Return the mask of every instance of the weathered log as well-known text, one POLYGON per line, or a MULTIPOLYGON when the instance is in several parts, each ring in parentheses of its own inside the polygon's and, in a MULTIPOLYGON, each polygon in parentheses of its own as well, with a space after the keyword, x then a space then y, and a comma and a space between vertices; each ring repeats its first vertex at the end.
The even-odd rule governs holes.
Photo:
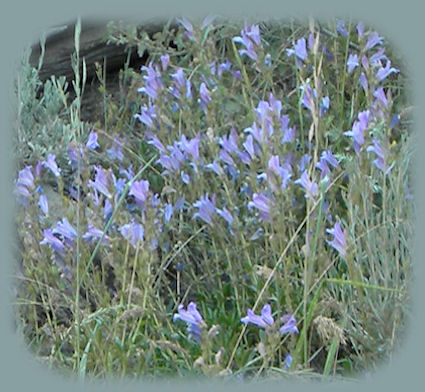
MULTIPOLYGON (((122 68, 128 57, 129 50, 131 50, 131 61, 140 61, 136 48, 130 48, 122 43, 122 45, 107 43, 106 35, 107 31, 107 21, 100 21, 84 20, 81 22, 80 47, 80 70, 83 57, 86 64, 88 81, 95 77, 95 62, 102 63, 106 58, 106 69, 107 73, 117 71, 122 68)), ((71 58, 75 50, 74 38, 75 30, 75 23, 69 23, 51 29, 46 35, 44 56, 39 74, 40 80, 44 82, 53 75, 57 77, 61 76, 65 76, 68 82, 74 78, 74 73, 72 66, 71 58)), ((41 53, 41 42, 37 42, 32 46, 30 60, 31 66, 38 67, 39 60, 41 53)), ((150 23, 142 28, 150 35, 162 30, 163 24, 159 23, 150 23)))

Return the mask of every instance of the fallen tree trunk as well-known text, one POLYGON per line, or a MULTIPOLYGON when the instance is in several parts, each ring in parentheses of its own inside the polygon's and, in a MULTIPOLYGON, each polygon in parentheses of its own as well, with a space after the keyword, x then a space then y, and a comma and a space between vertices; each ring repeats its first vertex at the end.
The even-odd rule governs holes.
MULTIPOLYGON (((123 66, 127 60, 130 52, 130 62, 141 61, 137 51, 137 47, 128 47, 127 45, 107 44, 107 22, 103 21, 82 21, 81 25, 80 44, 79 57, 80 55, 80 70, 82 60, 85 60, 87 72, 87 81, 95 77, 95 62, 102 64, 106 58, 106 69, 107 73, 118 72, 123 66)), ((65 76, 68 82, 74 79, 74 73, 72 66, 71 58, 75 50, 74 38, 75 30, 75 23, 69 23, 62 26, 53 28, 46 34, 45 45, 45 50, 39 75, 41 81, 43 82, 48 79, 53 75, 56 77, 65 76)), ((37 68, 42 51, 42 42, 38 42, 32 46, 30 60, 31 66, 37 68)), ((150 35, 162 30, 163 24, 159 23, 150 23, 142 28, 150 35)))

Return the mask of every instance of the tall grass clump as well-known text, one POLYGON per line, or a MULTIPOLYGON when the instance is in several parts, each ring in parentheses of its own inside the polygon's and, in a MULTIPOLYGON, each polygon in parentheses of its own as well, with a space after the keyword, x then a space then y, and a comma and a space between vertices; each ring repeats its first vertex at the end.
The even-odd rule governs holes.
POLYGON ((39 97, 32 92, 40 83, 36 70, 24 64, 17 87, 19 101, 17 142, 18 170, 16 184, 19 261, 17 288, 17 326, 31 349, 53 367, 75 372, 81 377, 132 376, 136 377, 218 375, 238 378, 349 375, 370 371, 391 358, 406 327, 409 307, 408 285, 411 280, 412 198, 409 187, 411 147, 407 83, 401 59, 395 58, 385 39, 361 23, 333 22, 231 23, 208 17, 198 24, 184 18, 164 24, 164 30, 151 37, 140 31, 110 24, 110 43, 135 43, 150 56, 141 70, 124 69, 120 76, 124 91, 117 102, 108 95, 105 83, 100 83, 104 115, 90 123, 80 120, 85 83, 85 64, 78 51, 79 23, 76 28, 73 93, 63 79, 47 80, 39 97))

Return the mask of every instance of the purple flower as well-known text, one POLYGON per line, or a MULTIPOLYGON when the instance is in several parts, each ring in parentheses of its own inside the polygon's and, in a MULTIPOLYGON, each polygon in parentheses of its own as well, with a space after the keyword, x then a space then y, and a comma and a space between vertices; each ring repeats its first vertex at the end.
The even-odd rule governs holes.
MULTIPOLYGON (((101 238, 104 232, 102 230, 98 229, 91 224, 92 223, 88 223, 87 228, 88 226, 88 231, 82 236, 83 240, 87 241, 87 242, 91 243, 101 238)), ((103 239, 103 243, 107 245, 108 239, 109 238, 105 235, 103 239)))
POLYGON ((233 159, 228 153, 226 150, 220 148, 219 155, 220 160, 224 162, 228 165, 232 167, 235 167, 235 163, 233 159))
POLYGON ((181 93, 182 89, 186 87, 186 79, 183 72, 183 68, 179 67, 178 66, 175 73, 171 74, 171 76, 174 82, 174 86, 172 90, 172 94, 178 99, 182 98, 181 97, 181 93))
POLYGON ((135 115, 134 113, 134 118, 138 120, 150 128, 153 128, 154 124, 154 119, 156 119, 155 105, 149 104, 149 108, 145 106, 141 107, 141 114, 136 113, 135 115))
POLYGON ((111 148, 110 148, 106 151, 109 158, 111 159, 115 159, 121 162, 123 161, 124 157, 122 151, 122 142, 120 141, 118 137, 115 137, 112 145, 111 148))
POLYGON ((282 334, 290 333, 294 334, 298 334, 300 332, 299 331, 296 325, 296 321, 295 317, 291 314, 287 314, 283 316, 282 315, 281 320, 284 324, 283 325, 278 331, 282 334))
POLYGON ((162 87, 162 83, 161 76, 153 66, 151 61, 148 66, 141 66, 141 70, 146 72, 146 75, 143 76, 145 83, 144 87, 138 89, 138 93, 143 93, 149 96, 152 100, 156 100, 159 92, 162 87))
POLYGON ((195 302, 190 302, 187 307, 186 311, 183 304, 178 305, 178 313, 173 315, 173 321, 181 320, 187 323, 187 332, 189 333, 189 337, 195 339, 199 344, 201 341, 201 330, 205 325, 204 321, 202 317, 198 311, 195 302))
POLYGON ((262 144, 264 140, 264 136, 263 129, 258 127, 256 123, 257 122, 254 122, 251 127, 244 129, 244 133, 246 133, 251 134, 254 138, 260 145, 262 144))
POLYGON ((378 87, 380 88, 377 88, 373 95, 377 100, 380 103, 385 107, 389 106, 388 105, 388 101, 384 91, 383 87, 378 87))
POLYGON ((223 174, 223 170, 219 164, 215 159, 213 162, 213 163, 206 165, 205 168, 209 170, 213 171, 219 176, 223 174))
POLYGON ((372 143, 373 141, 373 146, 368 146, 366 150, 367 152, 371 152, 376 153, 377 157, 373 162, 377 168, 378 168, 386 174, 387 174, 391 171, 392 167, 387 167, 386 162, 386 157, 388 154, 388 150, 384 149, 381 143, 378 139, 374 138, 373 137, 372 143))
POLYGON ((288 49, 286 50, 287 54, 289 57, 295 54, 296 58, 301 60, 303 61, 307 59, 306 41, 305 38, 300 38, 302 39, 298 39, 293 49, 288 49))
POLYGON ((239 154, 239 150, 237 140, 237 136, 236 132, 233 127, 229 136, 225 135, 223 135, 223 137, 219 139, 219 144, 230 154, 234 152, 239 154))
POLYGON ((358 57, 358 55, 356 54, 350 54, 347 60, 347 70, 348 74, 351 74, 356 67, 359 66, 358 57))
POLYGON ((56 177, 60 177, 60 170, 57 165, 55 159, 55 155, 53 154, 48 154, 46 161, 43 162, 42 165, 50 169, 56 177))
POLYGON ((186 173, 183 171, 181 173, 181 179, 183 183, 187 185, 190 184, 190 176, 186 173))
POLYGON ((185 31, 185 36, 190 40, 194 40, 194 36, 193 32, 194 32, 193 26, 189 20, 183 17, 179 19, 176 20, 184 27, 185 31))
POLYGON ((218 76, 221 77, 222 73, 225 71, 230 71, 230 69, 232 64, 227 58, 226 61, 223 63, 219 64, 218 71, 218 76))
POLYGON ((162 69, 165 72, 168 68, 170 61, 170 57, 167 53, 163 55, 160 58, 162 69))
POLYGON ((386 65, 385 67, 381 67, 377 72, 376 75, 377 79, 379 82, 383 80, 391 74, 394 73, 399 73, 399 70, 393 67, 391 67, 391 61, 389 60, 387 60, 386 65))
POLYGON ((245 22, 244 29, 244 30, 247 36, 258 46, 261 44, 260 34, 259 31, 259 27, 258 25, 254 25, 250 26, 246 23, 245 22))
POLYGON ((194 214, 193 218, 199 217, 201 219, 205 222, 212 226, 212 216, 215 212, 215 208, 216 196, 214 195, 212 196, 212 200, 209 200, 208 192, 207 194, 203 196, 197 201, 193 204, 194 207, 199 209, 199 211, 198 212, 194 214))
POLYGON ((319 106, 319 117, 321 117, 326 113, 329 108, 330 101, 328 96, 324 96, 326 97, 322 97, 319 106))
POLYGON ((286 164, 282 167, 279 162, 279 156, 275 155, 269 159, 268 165, 268 169, 270 170, 280 177, 281 177, 282 181, 281 190, 285 189, 288 183, 292 176, 291 172, 291 168, 289 164, 286 164))
MULTIPOLYGON (((271 313, 271 307, 269 304, 265 304, 261 311, 261 316, 256 315, 251 309, 247 309, 247 316, 242 318, 241 317, 241 322, 246 325, 251 324, 257 325, 258 327, 265 328, 269 328, 274 325, 274 321, 273 317, 271 313)), ((282 316, 280 320, 284 323, 279 329, 280 334, 292 333, 296 334, 299 333, 296 323, 295 317, 291 314, 287 314, 282 316)))
POLYGON ((80 145, 78 149, 74 144, 70 143, 67 150, 69 159, 69 162, 74 170, 78 167, 78 162, 80 163, 80 167, 81 167, 85 158, 84 150, 83 149, 80 145))
POLYGON ((284 362, 284 366, 286 369, 290 369, 292 362, 293 359, 291 354, 289 353, 288 353, 285 358, 284 362))
POLYGON ((360 38, 363 36, 364 32, 364 24, 361 22, 359 22, 356 27, 359 39, 360 38))
POLYGON ((376 32, 371 32, 369 35, 365 48, 366 51, 370 49, 379 44, 382 44, 383 40, 383 37, 379 37, 378 33, 376 32))
POLYGON ((318 194, 318 185, 310 180, 310 179, 306 170, 305 169, 301 177, 293 183, 302 186, 305 190, 305 198, 311 198, 313 201, 318 194))
POLYGON ((372 64, 373 67, 380 66, 382 67, 382 65, 381 61, 386 60, 388 59, 384 53, 385 52, 385 48, 380 48, 376 53, 371 56, 369 60, 370 64, 372 64))
POLYGON ((322 158, 327 162, 333 166, 335 168, 339 166, 339 164, 337 160, 333 154, 332 153, 331 149, 329 149, 322 152, 321 157, 322 158))
POLYGON ((208 105, 211 101, 211 98, 209 94, 209 91, 204 82, 202 82, 200 86, 200 97, 199 102, 204 111, 206 111, 207 103, 208 105))
POLYGON ((255 155, 254 145, 253 142, 253 138, 251 134, 249 134, 246 139, 246 140, 243 144, 243 145, 245 149, 248 153, 250 155, 251 159, 253 159, 255 155))
POLYGON ((358 155, 360 151, 360 147, 364 144, 364 129, 360 126, 360 122, 356 121, 355 121, 353 125, 352 129, 353 130, 344 132, 344 135, 348 136, 353 138, 353 145, 355 150, 358 155))
POLYGON ((325 159, 323 158, 320 159, 320 160, 315 166, 321 170, 321 174, 320 178, 322 179, 329 174, 330 174, 330 170, 325 159))
POLYGON ((173 208, 171 204, 169 203, 167 203, 164 208, 164 216, 165 222, 169 222, 170 221, 173 214, 173 208))
POLYGON ((269 304, 265 304, 261 311, 261 316, 256 315, 251 309, 247 309, 247 316, 242 318, 241 317, 241 322, 246 325, 250 324, 250 323, 258 326, 262 328, 266 328, 271 326, 274 324, 274 320, 272 315, 271 312, 271 307, 269 304))
POLYGON ((345 27, 345 22, 342 20, 338 20, 336 24, 336 28, 337 32, 341 34, 342 36, 346 38, 348 37, 348 33, 345 27))
POLYGON ((256 62, 258 56, 255 50, 255 46, 260 46, 261 42, 258 25, 248 26, 245 22, 245 26, 243 30, 241 30, 241 35, 233 38, 233 42, 244 45, 245 49, 238 50, 240 55, 246 55, 256 62))
POLYGON ((105 220, 109 220, 109 219, 112 214, 113 210, 113 206, 109 200, 110 199, 106 199, 105 201, 104 208, 104 216, 105 220))
POLYGON ((336 222, 333 228, 331 229, 327 229, 326 232, 334 236, 334 239, 331 241, 325 241, 334 248, 345 258, 346 256, 346 251, 347 245, 345 236, 343 232, 342 231, 340 222, 336 222))
POLYGON ((306 86, 300 86, 300 88, 302 92, 302 99, 301 101, 303 105, 313 113, 315 109, 315 104, 314 100, 317 94, 315 90, 313 91, 308 83, 306 86))
POLYGON ((200 136, 198 135, 195 137, 191 139, 186 139, 186 135, 182 135, 180 140, 179 145, 182 151, 191 155, 195 162, 198 162, 199 158, 199 146, 200 136))
POLYGON ((120 227, 119 230, 124 238, 128 240, 133 247, 137 247, 136 246, 139 241, 144 241, 144 229, 142 225, 135 222, 131 222, 133 223, 126 224, 120 227))
POLYGON ((93 132, 90 132, 88 139, 86 143, 86 148, 92 150, 93 150, 99 147, 98 140, 98 136, 96 132, 92 131, 93 132))
POLYGON ((111 198, 112 196, 108 189, 109 185, 108 182, 109 182, 104 170, 101 166, 96 166, 94 167, 96 172, 95 177, 95 181, 90 180, 88 186, 93 188, 98 191, 104 195, 108 198, 111 198))
POLYGON ((304 171, 307 166, 311 160, 311 156, 308 154, 304 154, 301 158, 299 163, 298 166, 299 171, 304 171))
POLYGON ((367 78, 364 72, 362 72, 359 78, 359 82, 362 86, 365 92, 366 93, 368 89, 368 83, 367 78))
POLYGON ((49 244, 53 249, 53 250, 63 254, 65 250, 64 245, 53 233, 52 230, 48 229, 43 229, 44 237, 40 244, 41 245, 49 244))
POLYGON ((65 217, 61 220, 63 221, 58 221, 55 228, 52 231, 53 234, 59 234, 63 236, 68 242, 71 246, 73 241, 77 236, 77 233, 66 217, 65 217))
POLYGON ((148 196, 149 188, 149 181, 145 180, 140 180, 142 181, 135 181, 131 186, 129 191, 129 195, 134 197, 138 203, 144 203, 146 200, 148 196))
POLYGON ((175 158, 177 157, 171 157, 167 155, 163 154, 160 157, 156 162, 161 164, 166 170, 167 171, 172 171, 170 172, 177 171, 180 167, 180 161, 175 158))
POLYGON ((33 168, 30 166, 28 166, 23 169, 19 171, 17 183, 18 186, 23 186, 27 188, 33 188, 34 186, 34 178, 31 169, 33 168))
POLYGON ((160 140, 159 140, 157 136, 152 134, 150 137, 150 139, 147 143, 150 145, 152 145, 156 148, 162 153, 165 153, 166 151, 166 150, 164 146, 160 140))
POLYGON ((270 219, 270 207, 271 201, 265 194, 261 193, 260 194, 254 193, 252 198, 253 200, 252 201, 248 203, 248 209, 250 209, 254 207, 258 209, 260 213, 261 218, 267 221, 271 220, 270 219))
POLYGON ((353 138, 353 145, 355 150, 358 155, 360 151, 360 147, 364 144, 364 133, 368 126, 369 117, 371 112, 367 111, 363 111, 358 114, 358 121, 355 121, 351 130, 343 133, 345 135, 353 138))
POLYGON ((43 193, 39 198, 38 205, 44 214, 47 216, 49 215, 49 211, 47 198, 43 193))
POLYGON ((216 208, 216 210, 217 214, 221 216, 222 218, 226 220, 229 225, 232 225, 233 221, 233 217, 229 211, 225 208, 221 209, 216 208))

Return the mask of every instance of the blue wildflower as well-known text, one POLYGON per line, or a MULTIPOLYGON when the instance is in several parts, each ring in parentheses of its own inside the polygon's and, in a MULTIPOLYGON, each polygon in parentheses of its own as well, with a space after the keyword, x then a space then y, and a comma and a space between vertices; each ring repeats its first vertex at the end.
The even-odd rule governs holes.
POLYGON ((130 188, 129 193, 130 196, 134 196, 134 197, 139 204, 141 204, 145 202, 148 196, 149 188, 149 181, 145 180, 140 180, 142 181, 134 181, 130 188))
POLYGON ((47 216, 49 215, 49 209, 47 197, 43 194, 42 193, 39 197, 38 205, 43 213, 47 216))
POLYGON ((331 241, 325 241, 334 248, 345 258, 346 256, 346 251, 347 245, 345 236, 341 228, 341 226, 340 222, 336 222, 333 228, 331 229, 327 229, 326 232, 334 236, 334 239, 331 241))
POLYGON ((305 198, 309 198, 313 200, 318 196, 318 187, 317 183, 312 182, 309 177, 306 169, 304 171, 301 176, 298 180, 294 181, 294 185, 295 184, 302 186, 305 190, 305 198))
POLYGON ((233 38, 233 42, 244 45, 245 49, 241 49, 238 51, 241 56, 246 54, 250 58, 255 61, 257 60, 258 56, 255 50, 255 46, 259 46, 261 43, 261 41, 259 33, 259 29, 258 25, 256 25, 249 27, 246 23, 245 26, 241 31, 241 35, 233 38))
POLYGON ((399 70, 393 67, 391 67, 391 61, 389 60, 386 61, 386 66, 384 67, 381 66, 378 70, 376 74, 377 79, 379 82, 383 80, 391 74, 394 73, 399 73, 399 70))
POLYGON ((203 110, 206 111, 207 107, 207 105, 211 102, 211 98, 209 94, 209 91, 205 83, 203 81, 200 86, 200 98, 198 102, 203 110))
POLYGON ((122 150, 122 146, 123 144, 118 137, 115 137, 111 147, 107 150, 106 149, 107 156, 111 159, 117 160, 121 162, 123 161, 124 157, 122 150))
POLYGON ((281 320, 283 323, 282 327, 278 331, 282 334, 290 333, 288 334, 296 334, 300 333, 296 325, 296 321, 295 317, 291 314, 287 314, 283 316, 282 315, 281 320))
POLYGON ((377 32, 371 32, 368 37, 368 39, 366 43, 365 48, 366 51, 373 48, 373 47, 377 45, 382 44, 383 40, 383 37, 380 37, 377 32))
POLYGON ((144 240, 144 229, 142 225, 138 223, 134 222, 131 223, 127 224, 126 224, 120 227, 119 230, 123 237, 128 240, 133 247, 137 247, 136 246, 140 240, 142 243, 144 240))
MULTIPOLYGON (((95 227, 90 223, 88 223, 87 228, 88 226, 88 230, 82 237, 82 239, 87 242, 92 243, 100 239, 102 236, 104 232, 102 230, 98 229, 95 227)), ((102 242, 105 244, 109 243, 108 242, 108 237, 105 235, 102 242)))
POLYGON ((194 302, 190 302, 187 307, 187 310, 184 309, 184 305, 180 304, 178 307, 178 313, 173 315, 173 321, 181 320, 187 323, 187 331, 189 334, 189 338, 194 338, 199 344, 201 341, 201 329, 205 327, 205 323, 197 308, 196 304, 194 302))
POLYGON ((56 160, 55 161, 56 156, 53 154, 48 154, 46 161, 42 162, 42 165, 50 169, 56 177, 60 177, 60 174, 61 172, 57 165, 56 160))
POLYGON ((185 36, 190 40, 194 40, 194 30, 193 26, 189 20, 183 17, 179 19, 176 20, 184 27, 185 31, 185 36))
POLYGON ((347 60, 347 70, 348 74, 351 74, 356 67, 359 66, 358 57, 358 55, 356 54, 350 54, 347 60))
POLYGON ((212 200, 209 199, 208 192, 207 194, 203 196, 197 201, 193 204, 194 207, 199 209, 199 211, 198 212, 194 214, 193 218, 199 217, 201 219, 205 222, 212 226, 212 216, 215 212, 215 208, 216 196, 214 195, 212 196, 212 200))
POLYGON ((170 221, 173 214, 173 208, 171 204, 169 203, 167 203, 164 208, 164 218, 165 222, 169 222, 170 221))
POLYGON ((270 216, 271 200, 263 193, 259 193, 261 194, 254 193, 252 199, 252 201, 248 203, 248 209, 252 209, 254 207, 259 210, 260 214, 260 217, 265 220, 268 221, 270 220, 270 216))
POLYGON ((99 147, 98 140, 98 136, 96 132, 92 131, 93 132, 90 132, 88 139, 86 143, 86 148, 92 150, 93 150, 99 147))
POLYGON ((225 208, 221 209, 216 208, 216 210, 217 214, 221 216, 222 218, 226 220, 229 225, 232 225, 233 221, 233 217, 229 211, 225 208))
POLYGON ((153 128, 154 124, 154 119, 156 119, 156 117, 155 106, 151 104, 150 103, 148 107, 145 106, 141 107, 141 114, 136 113, 135 115, 134 113, 134 118, 138 120, 150 128, 153 128))
POLYGON ((251 309, 247 309, 247 316, 242 318, 241 317, 241 322, 246 325, 251 324, 257 325, 258 326, 262 328, 266 328, 271 326, 274 324, 274 320, 272 315, 271 312, 271 307, 269 304, 265 304, 261 311, 261 316, 256 315, 251 309))
POLYGON ((149 96, 152 100, 156 100, 159 92, 162 88, 162 83, 161 76, 153 66, 152 61, 151 61, 148 66, 141 66, 141 70, 146 72, 146 75, 143 76, 145 83, 144 87, 138 89, 138 93, 143 93, 149 96))
POLYGON ((342 35, 342 36, 346 38, 348 37, 348 33, 345 27, 345 22, 342 20, 338 20, 336 24, 336 29, 338 33, 342 35))
POLYGON ((94 168, 96 172, 95 177, 95 181, 89 180, 88 188, 89 187, 91 187, 98 191, 108 198, 112 198, 112 195, 108 189, 109 187, 109 182, 104 170, 101 166, 95 166, 94 168))
POLYGON ((363 36, 364 32, 364 24, 361 22, 359 22, 356 27, 359 39, 360 38, 363 36))
POLYGON ((168 68, 170 61, 170 57, 167 53, 163 55, 160 58, 162 69, 165 72, 168 68))
POLYGON ((53 234, 59 234, 65 239, 66 243, 70 245, 71 247, 73 244, 73 240, 77 237, 77 233, 66 217, 65 217, 61 220, 63 221, 58 221, 55 228, 52 231, 53 234))
POLYGON ((61 240, 56 237, 53 233, 51 229, 44 229, 43 231, 44 237, 42 241, 41 240, 40 245, 44 245, 49 244, 55 252, 64 253, 65 249, 64 245, 61 240))
POLYGON ((288 49, 286 50, 287 54, 289 57, 295 54, 296 58, 303 61, 307 59, 306 41, 305 38, 301 38, 297 40, 297 41, 293 48, 294 49, 288 49))
MULTIPOLYGON (((251 309, 247 309, 247 316, 240 319, 244 325, 253 324, 265 329, 268 329, 274 325, 274 319, 271 313, 271 307, 269 304, 265 304, 261 311, 261 316, 256 315, 251 309)), ((279 332, 282 334, 290 333, 295 334, 299 333, 296 323, 295 317, 291 314, 287 314, 283 316, 280 319, 284 324, 279 328, 279 332)))
POLYGON ((390 166, 388 167, 386 163, 386 158, 388 154, 388 151, 383 147, 381 142, 376 138, 373 138, 372 143, 373 141, 373 146, 368 146, 366 149, 367 152, 372 152, 376 154, 377 158, 373 161, 374 165, 386 174, 387 174, 391 171, 392 167, 390 166))

